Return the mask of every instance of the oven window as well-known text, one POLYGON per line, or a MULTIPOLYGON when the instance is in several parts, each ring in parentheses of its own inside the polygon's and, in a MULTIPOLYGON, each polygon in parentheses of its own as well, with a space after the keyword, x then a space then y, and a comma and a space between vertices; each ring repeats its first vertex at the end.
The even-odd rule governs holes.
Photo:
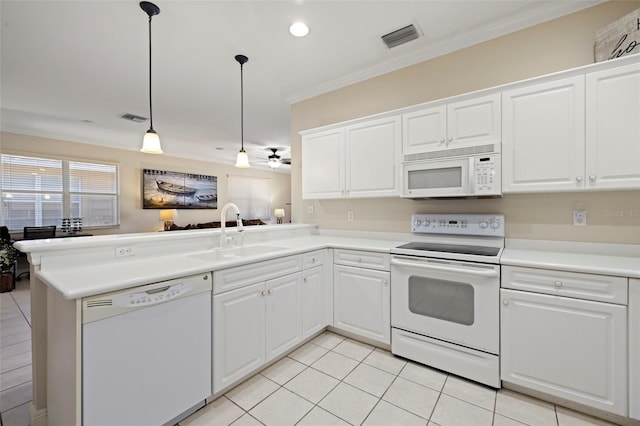
POLYGON ((409 279, 409 310, 415 314, 469 326, 474 323, 474 290, 473 286, 467 283, 436 279, 418 276, 411 276, 409 279))
POLYGON ((450 188, 460 188, 462 185, 462 167, 449 167, 447 168, 423 169, 420 170, 408 171, 408 189, 412 190, 427 189, 450 188))

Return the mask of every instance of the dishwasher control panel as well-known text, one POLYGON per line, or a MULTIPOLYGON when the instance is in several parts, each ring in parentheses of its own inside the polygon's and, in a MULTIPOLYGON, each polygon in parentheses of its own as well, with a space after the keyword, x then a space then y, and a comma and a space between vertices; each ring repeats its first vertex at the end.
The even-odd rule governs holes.
POLYGON ((132 293, 124 294, 116 297, 114 301, 116 306, 135 306, 150 305, 166 301, 180 296, 190 291, 193 287, 190 282, 182 282, 173 285, 132 293))
POLYGON ((135 310, 140 309, 205 292, 212 292, 212 273, 203 273, 131 288, 88 297, 82 299, 82 320, 83 324, 104 319, 135 310))

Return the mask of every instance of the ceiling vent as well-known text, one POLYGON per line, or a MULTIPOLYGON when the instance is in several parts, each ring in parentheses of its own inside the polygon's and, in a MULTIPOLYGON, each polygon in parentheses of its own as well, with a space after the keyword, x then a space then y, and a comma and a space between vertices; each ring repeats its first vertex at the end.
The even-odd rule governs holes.
POLYGON ((138 123, 139 123, 147 121, 147 118, 128 113, 126 113, 120 116, 120 117, 126 120, 132 121, 138 123))
POLYGON ((381 36, 381 38, 385 45, 390 49, 406 43, 413 40, 417 39, 420 35, 418 31, 415 26, 412 24, 381 36))

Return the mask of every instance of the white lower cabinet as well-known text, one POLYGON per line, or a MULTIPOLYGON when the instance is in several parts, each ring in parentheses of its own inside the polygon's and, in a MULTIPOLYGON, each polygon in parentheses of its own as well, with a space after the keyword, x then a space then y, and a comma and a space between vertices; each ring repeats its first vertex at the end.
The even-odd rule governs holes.
POLYGON ((390 272, 339 265, 334 265, 334 327, 370 339, 386 344, 390 344, 390 272))
POLYGON ((630 279, 629 282, 629 375, 630 380, 629 387, 629 417, 640 421, 640 279, 630 279))
POLYGON ((501 380, 623 416, 627 416, 627 306, 502 288, 501 296, 501 380))
POLYGON ((295 273, 213 296, 213 390, 214 394, 240 379, 270 360, 286 352, 302 340, 302 273, 295 273))
POLYGON ((327 326, 326 285, 327 274, 324 269, 332 264, 325 262, 328 250, 317 250, 311 252, 239 266, 214 272, 213 325, 213 395, 245 378, 265 364, 287 353, 305 339, 312 337, 327 326))
POLYGON ((326 326, 325 317, 324 299, 323 295, 324 291, 324 266, 317 266, 303 272, 302 279, 302 338, 304 339, 313 335, 321 330, 326 326))
POLYGON ((257 368, 265 362, 265 345, 266 339, 265 318, 264 283, 260 283, 213 296, 213 390, 214 394, 257 368))

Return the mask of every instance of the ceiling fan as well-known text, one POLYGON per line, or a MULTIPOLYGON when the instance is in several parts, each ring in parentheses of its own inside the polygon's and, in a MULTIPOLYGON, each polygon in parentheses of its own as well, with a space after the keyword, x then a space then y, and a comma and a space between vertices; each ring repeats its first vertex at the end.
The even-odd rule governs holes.
POLYGON ((283 165, 291 165, 291 158, 282 158, 282 156, 278 154, 278 150, 283 150, 282 148, 276 147, 269 147, 264 150, 272 153, 267 157, 266 162, 270 168, 276 169, 283 165))

